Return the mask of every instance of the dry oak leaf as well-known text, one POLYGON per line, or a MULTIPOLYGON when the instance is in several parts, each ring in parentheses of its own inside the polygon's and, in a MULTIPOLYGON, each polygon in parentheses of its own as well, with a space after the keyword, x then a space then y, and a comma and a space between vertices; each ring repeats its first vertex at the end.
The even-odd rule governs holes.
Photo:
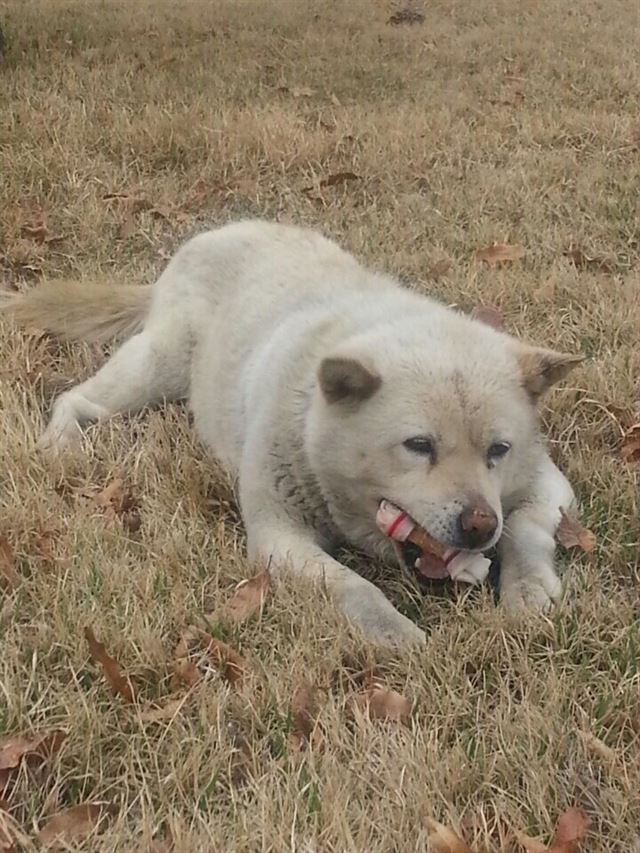
POLYGON ((352 704, 371 719, 392 720, 407 722, 411 711, 411 703, 409 699, 393 689, 386 688, 377 678, 369 676, 365 681, 365 688, 363 692, 352 697, 352 704))
POLYGON ((408 7, 394 13, 388 18, 387 23, 394 26, 403 25, 401 24, 411 25, 422 24, 425 20, 425 13, 419 10, 408 7))
POLYGON ((501 312, 496 306, 490 305, 481 305, 474 308, 471 313, 471 318, 483 323, 497 330, 501 331, 505 330, 504 318, 501 312))
POLYGON ((191 688, 201 680, 202 674, 198 668, 189 658, 189 646, 191 642, 197 638, 197 634, 191 629, 186 629, 180 636, 174 652, 174 657, 173 668, 176 679, 185 683, 191 688))
POLYGON ((428 274, 432 280, 437 281, 448 273, 451 268, 451 262, 447 259, 441 259, 433 264, 430 268, 428 274))
POLYGON ((317 190, 332 187, 341 184, 361 180, 360 176, 353 172, 349 171, 343 171, 332 174, 321 180, 315 185, 304 187, 302 191, 312 199, 322 199, 317 190))
POLYGON ((555 832, 550 845, 546 846, 539 841, 519 832, 515 833, 517 842, 529 853, 577 853, 590 821, 584 812, 577 808, 570 808, 562 814, 558 821, 555 832))
POLYGON ((183 631, 179 638, 173 653, 173 664, 174 680, 182 681, 190 687, 192 687, 200 681, 202 674, 198 668, 189 658, 189 645, 199 637, 193 629, 189 628, 183 631))
POLYGON ((159 722, 173 719, 180 711, 189 697, 189 693, 183 696, 171 698, 163 704, 147 708, 140 713, 140 719, 146 722, 159 722))
POLYGON ((237 623, 241 623, 262 609, 270 590, 270 576, 267 569, 251 578, 240 582, 237 586, 233 595, 224 607, 223 614, 228 620, 237 623))
POLYGON ((580 247, 573 244, 563 253, 578 270, 593 270, 605 273, 611 273, 612 269, 610 263, 604 258, 600 256, 590 256, 580 247))
POLYGON ((214 638, 205 632, 201 632, 200 639, 200 645, 217 668, 221 670, 224 677, 233 686, 238 685, 242 682, 248 671, 248 665, 244 658, 234 649, 224 642, 214 638))
POLYGON ((0 771, 10 771, 18 767, 23 759, 28 763, 34 763, 45 760, 56 754, 67 736, 65 731, 58 729, 54 729, 27 735, 10 735, 0 739, 0 771))
POLYGON ((38 839, 42 844, 62 846, 66 844, 83 840, 94 830, 106 812, 104 805, 97 803, 85 803, 67 809, 57 813, 50 818, 38 834, 38 839))
POLYGON ((137 501, 130 490, 125 489, 123 479, 117 478, 100 491, 87 494, 99 508, 103 510, 107 516, 113 518, 120 516, 125 526, 131 531, 137 530, 140 526, 140 518, 137 501))
POLYGON ((426 821, 427 826, 430 831, 429 840, 430 846, 433 853, 474 853, 471 849, 457 833, 444 825, 428 817, 426 821))
POLYGON ((565 548, 577 547, 586 553, 591 553, 594 549, 596 545, 596 537, 594 533, 582 525, 579 520, 575 516, 567 514, 564 508, 560 507, 561 516, 561 520, 556 531, 556 539, 565 548))
POLYGON ((17 835, 15 822, 11 818, 8 812, 7 804, 0 798, 0 853, 16 853, 17 849, 17 835))
POLYGON ((122 672, 116 660, 108 654, 104 645, 96 639, 94 632, 90 627, 85 627, 84 634, 87 641, 92 659, 102 667, 105 679, 114 692, 120 695, 126 703, 132 704, 134 701, 134 694, 132 686, 128 678, 122 672))
POLYGON ((21 578, 15 568, 15 559, 13 550, 6 537, 0 535, 0 583, 4 583, 11 588, 15 588, 20 584, 21 578))
POLYGON ((501 244, 495 243, 487 247, 476 250, 476 260, 485 262, 490 268, 494 268, 498 263, 507 262, 513 262, 520 259, 524 256, 524 249, 519 245, 501 244))
POLYGON ((318 748, 321 744, 321 738, 319 730, 316 725, 316 699, 314 686, 305 679, 294 692, 291 703, 291 727, 289 735, 289 747, 292 752, 298 753, 308 744, 318 748))
POLYGON ((49 244, 61 241, 65 239, 64 235, 57 234, 51 234, 47 225, 46 216, 42 215, 31 223, 25 223, 21 229, 21 236, 34 240, 39 243, 45 243, 49 244))
POLYGON ((622 439, 621 450, 622 457, 626 462, 634 464, 640 464, 640 423, 636 423, 629 428, 625 433, 622 439))

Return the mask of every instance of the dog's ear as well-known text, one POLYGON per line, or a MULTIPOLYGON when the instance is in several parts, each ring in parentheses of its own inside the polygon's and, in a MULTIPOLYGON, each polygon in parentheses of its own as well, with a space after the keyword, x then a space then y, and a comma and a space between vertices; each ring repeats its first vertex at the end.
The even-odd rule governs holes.
POLYGON ((561 380, 578 364, 584 360, 584 356, 569 354, 541 348, 523 346, 518 349, 517 358, 522 378, 523 385, 531 397, 535 400, 553 385, 561 380))
POLYGON ((332 356, 323 359, 320 365, 318 375, 320 387, 326 400, 330 403, 343 402, 353 402, 358 403, 368 399, 377 391, 381 384, 381 379, 372 364, 365 363, 364 359, 344 356, 332 356))

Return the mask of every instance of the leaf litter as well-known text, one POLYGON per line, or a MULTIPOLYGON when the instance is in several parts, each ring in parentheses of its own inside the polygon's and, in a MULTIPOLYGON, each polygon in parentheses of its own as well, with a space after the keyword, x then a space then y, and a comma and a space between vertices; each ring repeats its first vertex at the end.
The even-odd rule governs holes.
POLYGON ((106 651, 106 646, 97 640, 91 627, 85 627, 84 632, 92 659, 102 667, 105 679, 115 694, 119 695, 128 704, 133 704, 135 700, 133 688, 129 679, 123 673, 117 661, 106 651))
POLYGON ((561 519, 555 535, 558 542, 565 548, 578 548, 588 554, 592 553, 596 546, 597 539, 594 533, 590 530, 582 525, 578 518, 573 514, 569 514, 561 507, 561 519))
POLYGON ((251 578, 240 582, 236 587, 233 595, 225 605, 223 611, 224 618, 234 623, 241 623, 262 610, 265 601, 269 594, 271 587, 270 576, 267 569, 251 578))
POLYGON ((497 264, 507 262, 514 262, 521 259, 524 255, 524 250, 522 246, 515 244, 505 244, 495 243, 487 247, 478 249, 475 254, 476 259, 487 264, 491 269, 495 268, 497 264))

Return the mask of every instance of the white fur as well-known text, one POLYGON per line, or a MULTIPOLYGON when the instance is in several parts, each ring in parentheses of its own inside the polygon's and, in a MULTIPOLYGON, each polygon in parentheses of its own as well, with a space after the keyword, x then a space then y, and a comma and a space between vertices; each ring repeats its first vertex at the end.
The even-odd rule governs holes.
POLYGON ((391 548, 374 523, 378 504, 382 496, 402 507, 433 535, 445 541, 455 539, 458 514, 464 504, 479 495, 494 509, 500 522, 492 542, 499 541, 502 559, 502 597, 509 610, 529 606, 544 610, 562 589, 553 567, 554 535, 560 508, 574 502, 571 487, 549 459, 539 437, 537 417, 522 372, 534 370, 539 351, 404 288, 390 278, 367 271, 336 245, 313 231, 261 222, 242 222, 197 236, 179 250, 155 285, 142 331, 130 338, 94 376, 58 398, 43 443, 58 446, 76 438, 81 423, 137 410, 150 402, 188 396, 200 438, 239 481, 239 494, 251 558, 269 562, 274 571, 285 565, 325 585, 345 614, 376 641, 423 641, 423 632, 395 609, 378 588, 338 562, 328 553, 337 541, 352 543, 373 556, 390 557, 391 548), (339 357, 379 378, 379 386, 368 399, 327 400, 318 380, 319 365, 325 357, 339 357), (436 437, 438 449, 435 463, 404 448, 404 439, 425 433, 436 437), (494 466, 487 465, 486 448, 496 439, 512 442, 511 452, 494 466))

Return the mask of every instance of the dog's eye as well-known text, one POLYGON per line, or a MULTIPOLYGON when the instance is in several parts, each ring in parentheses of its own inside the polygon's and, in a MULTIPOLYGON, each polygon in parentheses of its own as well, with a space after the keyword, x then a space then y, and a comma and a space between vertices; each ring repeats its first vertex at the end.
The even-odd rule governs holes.
POLYGON ((489 448, 488 453, 488 457, 489 461, 496 461, 504 457, 509 451, 511 447, 510 443, 505 441, 493 443, 489 448))
POLYGON ((407 439, 403 443, 404 447, 414 453, 427 456, 433 456, 435 451, 434 443, 431 438, 424 436, 420 436, 407 439))

